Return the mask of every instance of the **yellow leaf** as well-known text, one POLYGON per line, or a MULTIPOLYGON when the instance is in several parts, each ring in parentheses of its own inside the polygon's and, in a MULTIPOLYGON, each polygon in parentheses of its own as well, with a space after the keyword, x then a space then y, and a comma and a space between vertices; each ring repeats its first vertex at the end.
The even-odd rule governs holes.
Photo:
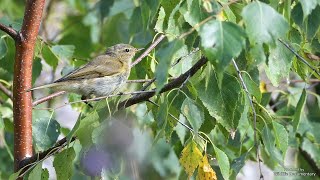
POLYGON ((267 92, 267 90, 266 83, 263 81, 261 81, 260 84, 259 88, 260 88, 261 93, 263 93, 267 92))
POLYGON ((194 171, 197 167, 201 161, 202 155, 201 151, 198 148, 195 142, 191 141, 191 142, 186 145, 186 146, 182 151, 179 161, 184 168, 190 178, 192 175, 194 171))
POLYGON ((202 161, 199 163, 198 174, 196 179, 199 180, 217 180, 216 174, 214 170, 211 167, 208 161, 206 153, 203 157, 202 161))

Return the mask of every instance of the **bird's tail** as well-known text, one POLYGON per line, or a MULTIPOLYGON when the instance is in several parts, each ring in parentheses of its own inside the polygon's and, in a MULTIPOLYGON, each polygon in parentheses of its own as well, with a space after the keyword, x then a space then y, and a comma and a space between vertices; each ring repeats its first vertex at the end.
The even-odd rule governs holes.
POLYGON ((36 87, 28 89, 27 91, 26 89, 26 92, 30 92, 31 91, 45 88, 49 88, 52 87, 57 86, 57 83, 52 83, 48 84, 36 87))

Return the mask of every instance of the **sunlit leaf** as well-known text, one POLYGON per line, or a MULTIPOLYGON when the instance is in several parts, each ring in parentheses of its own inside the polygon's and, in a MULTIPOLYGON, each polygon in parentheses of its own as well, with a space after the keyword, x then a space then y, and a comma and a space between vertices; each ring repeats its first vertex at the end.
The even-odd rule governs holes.
POLYGON ((265 43, 270 44, 274 44, 279 37, 284 37, 289 28, 288 24, 282 15, 281 16, 278 12, 268 5, 259 1, 255 1, 244 7, 241 13, 246 26, 246 31, 251 43, 254 44, 256 43, 261 44, 265 43))
POLYGON ((190 141, 185 147, 182 151, 179 161, 184 168, 187 173, 189 177, 191 177, 193 173, 198 166, 201 161, 202 157, 203 157, 201 152, 197 147, 196 143, 192 141, 190 141))
POLYGON ((268 58, 268 67, 266 71, 268 77, 271 81, 274 86, 278 86, 282 79, 286 80, 289 76, 290 69, 291 67, 294 54, 283 45, 278 42, 277 42, 275 48, 271 48, 269 57, 268 58))
POLYGON ((302 4, 303 14, 303 19, 304 19, 311 13, 313 9, 315 9, 317 5, 320 2, 317 0, 300 0, 301 6, 302 4))
POLYGON ((181 107, 181 111, 183 114, 187 119, 191 125, 193 129, 197 132, 200 128, 202 124, 204 121, 204 117, 203 113, 199 108, 198 106, 194 104, 194 103, 191 99, 187 98, 186 98, 181 107))
POLYGON ((163 25, 165 16, 165 12, 163 8, 164 7, 161 7, 159 13, 157 21, 155 26, 155 30, 158 32, 163 32, 164 30, 164 29, 163 25))
POLYGON ((4 39, 5 38, 0 37, 0 59, 1 59, 5 56, 6 56, 8 50, 7 47, 6 43, 4 39))
POLYGON ((198 173, 196 179, 199 180, 217 180, 216 174, 214 170, 211 167, 208 161, 207 155, 205 154, 202 159, 202 160, 199 164, 198 173))
POLYGON ((230 173, 230 165, 229 160, 226 154, 221 150, 214 145, 213 145, 216 156, 220 170, 222 175, 224 179, 229 179, 230 173))

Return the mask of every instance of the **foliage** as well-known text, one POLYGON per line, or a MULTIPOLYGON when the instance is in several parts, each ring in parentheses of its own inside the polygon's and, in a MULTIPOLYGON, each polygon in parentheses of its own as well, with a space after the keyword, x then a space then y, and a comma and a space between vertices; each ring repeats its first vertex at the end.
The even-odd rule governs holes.
MULTIPOLYGON (((69 129, 57 119, 60 112, 56 104, 64 104, 58 100, 37 106, 33 111, 33 135, 35 151, 43 151, 54 145, 60 135, 70 137, 75 134, 78 139, 55 156, 53 162, 57 179, 89 179, 94 176, 109 178, 131 179, 138 174, 143 179, 185 179, 189 177, 200 179, 234 179, 248 160, 257 161, 254 137, 254 114, 248 98, 232 62, 234 60, 239 67, 249 95, 253 97, 253 105, 257 114, 257 142, 262 162, 274 171, 283 171, 287 168, 285 160, 289 147, 296 150, 293 166, 312 172, 320 168, 319 147, 320 87, 318 82, 319 75, 293 54, 279 39, 287 43, 315 69, 319 68, 320 50, 320 2, 316 0, 287 0, 283 1, 265 0, 258 1, 196 0, 94 0, 90 1, 80 0, 50 1, 46 10, 37 43, 33 68, 33 84, 43 83, 43 73, 49 72, 64 75, 72 69, 79 67, 95 56, 104 52, 106 47, 119 43, 129 43, 136 47, 148 47, 162 33, 167 37, 145 58, 131 70, 129 80, 157 78, 148 89, 156 88, 156 95, 150 99, 153 103, 146 101, 122 110, 117 110, 117 104, 130 96, 114 97, 96 102, 90 102, 92 109, 84 103, 74 103, 70 106, 80 114, 76 125, 69 129), (161 89, 173 78, 177 77, 192 67, 203 56, 209 60, 194 76, 188 78, 181 87, 161 93, 161 89), (191 128, 178 123, 176 119, 191 128), (267 83, 267 87, 259 86, 267 83)), ((0 179, 8 179, 13 172, 13 115, 12 100, 0 90, 0 163, 0 179)), ((11 90, 13 78, 14 41, 6 34, 0 30, 0 83, 11 90)), ((0 2, 0 22, 19 30, 22 24, 24 1, 13 1, 5 0, 0 2)), ((40 162, 28 174, 29 179, 49 179, 49 171, 40 162)), ((136 83, 128 83, 123 92, 139 91, 143 85, 136 83)), ((69 93, 69 101, 79 101, 81 97, 69 93)))

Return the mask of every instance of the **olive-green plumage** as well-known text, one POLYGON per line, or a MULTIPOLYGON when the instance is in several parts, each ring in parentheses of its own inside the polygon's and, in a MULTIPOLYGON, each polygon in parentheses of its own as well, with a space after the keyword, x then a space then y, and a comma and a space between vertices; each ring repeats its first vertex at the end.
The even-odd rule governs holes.
POLYGON ((98 56, 91 61, 85 65, 75 70, 63 77, 57 80, 50 84, 45 85, 33 88, 27 91, 45 88, 51 88, 54 90, 61 90, 75 93, 80 94, 86 97, 93 96, 97 97, 110 95, 116 93, 120 88, 126 81, 130 73, 130 65, 133 58, 136 52, 140 50, 135 48, 130 45, 126 44, 118 44, 108 48, 105 54, 98 56))

